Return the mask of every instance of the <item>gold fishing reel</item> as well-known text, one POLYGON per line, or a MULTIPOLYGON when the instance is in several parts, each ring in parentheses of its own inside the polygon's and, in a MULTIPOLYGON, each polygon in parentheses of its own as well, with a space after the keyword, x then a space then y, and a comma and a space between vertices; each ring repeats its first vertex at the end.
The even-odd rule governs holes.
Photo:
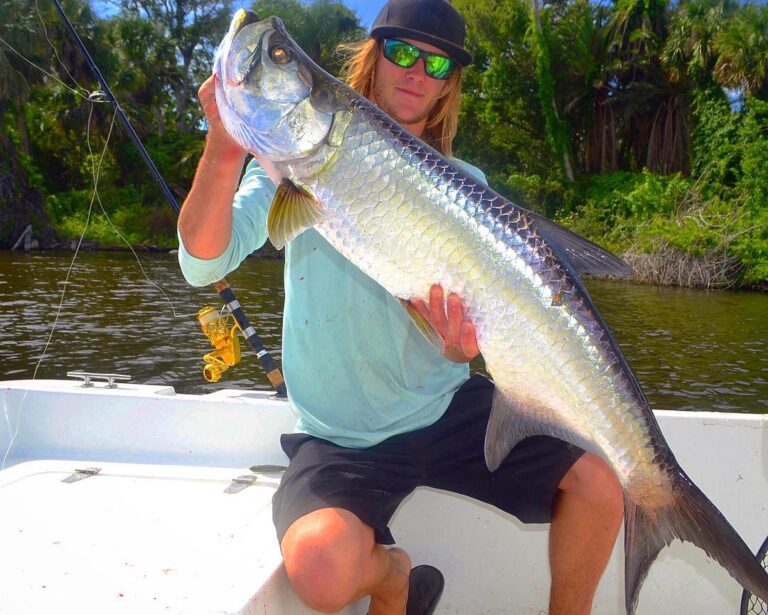
POLYGON ((224 315, 216 308, 208 306, 203 308, 198 312, 197 319, 201 326, 204 333, 215 350, 203 356, 204 365, 203 374, 207 382, 218 382, 223 372, 235 365, 241 360, 240 344, 238 338, 238 332, 242 331, 230 311, 224 315))

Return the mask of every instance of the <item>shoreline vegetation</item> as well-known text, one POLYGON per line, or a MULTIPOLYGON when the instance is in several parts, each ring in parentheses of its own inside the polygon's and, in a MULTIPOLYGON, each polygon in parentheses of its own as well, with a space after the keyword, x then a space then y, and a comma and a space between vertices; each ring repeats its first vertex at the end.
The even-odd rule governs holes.
MULTIPOLYGON (((454 155, 483 169, 492 188, 517 203, 549 217, 624 258, 637 272, 628 280, 642 284, 768 290, 768 35, 768 5, 718 0, 615 0, 607 5, 578 0, 452 0, 467 19, 468 46, 476 61, 465 73, 460 125, 454 155)), ((113 108, 92 94, 98 84, 53 8, 39 4, 39 13, 25 0, 9 0, 0 6, 0 229, 0 249, 70 249, 88 224, 82 249, 128 249, 114 229, 138 252, 176 249, 175 216, 115 117, 113 108), (32 235, 21 236, 30 224, 32 235)), ((63 5, 178 202, 183 202, 204 144, 205 126, 196 97, 197 86, 210 74, 213 53, 233 14, 230 0, 190 0, 172 12, 162 0, 115 0, 115 10, 104 16, 87 0, 64 0, 63 5)), ((338 44, 366 36, 357 15, 337 0, 256 0, 251 7, 260 15, 279 15, 302 47, 325 69, 338 76, 343 59, 335 51, 338 44)), ((281 258, 269 244, 255 256, 281 258)))
MULTIPOLYGON (((721 289, 732 289, 739 270, 739 262, 725 253, 708 253, 699 257, 673 250, 648 254, 627 251, 621 256, 634 270, 634 274, 618 279, 630 283, 653 286, 677 286, 681 287, 716 290, 721 289)), ((80 246, 80 251, 129 252, 131 249, 138 253, 174 253, 179 250, 175 247, 160 247, 155 245, 139 244, 133 245, 129 248, 123 245, 102 245, 96 241, 83 241, 80 246)), ((73 239, 65 242, 56 242, 43 248, 33 238, 34 246, 16 248, 25 251, 50 252, 73 251, 77 248, 78 240, 73 239)), ((247 258, 255 258, 281 260, 284 254, 268 243, 263 247, 253 253, 247 258)), ((756 285, 746 290, 762 290, 768 292, 768 285, 756 285)))

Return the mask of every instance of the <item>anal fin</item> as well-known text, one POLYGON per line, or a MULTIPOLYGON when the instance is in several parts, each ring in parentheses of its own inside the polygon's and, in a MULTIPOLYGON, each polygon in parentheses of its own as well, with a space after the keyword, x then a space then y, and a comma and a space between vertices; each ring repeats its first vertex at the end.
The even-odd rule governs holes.
POLYGON ((545 408, 539 407, 533 401, 529 403, 506 395, 496 387, 485 438, 485 458, 488 469, 493 472, 500 466, 514 447, 524 439, 533 436, 548 436, 562 440, 586 449, 589 443, 552 418, 552 412, 545 408))

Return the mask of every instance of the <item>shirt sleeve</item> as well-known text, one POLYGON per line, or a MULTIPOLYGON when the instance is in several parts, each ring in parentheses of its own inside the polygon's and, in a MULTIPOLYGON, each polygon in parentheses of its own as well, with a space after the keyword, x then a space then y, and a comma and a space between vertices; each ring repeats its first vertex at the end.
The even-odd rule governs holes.
POLYGON ((275 192, 275 186, 256 160, 250 160, 233 201, 233 225, 231 238, 229 244, 222 254, 212 259, 203 259, 195 257, 188 252, 179 233, 179 249, 178 258, 183 275, 190 284, 196 286, 204 286, 218 281, 237 268, 244 259, 255 250, 263 246, 267 239, 266 217, 275 192))

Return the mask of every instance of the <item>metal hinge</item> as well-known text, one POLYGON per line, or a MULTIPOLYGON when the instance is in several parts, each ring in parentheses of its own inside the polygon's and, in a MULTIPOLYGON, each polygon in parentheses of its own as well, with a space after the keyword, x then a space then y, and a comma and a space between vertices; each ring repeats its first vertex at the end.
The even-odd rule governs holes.
POLYGON ((229 494, 234 494, 239 492, 256 483, 259 477, 255 474, 250 475, 243 475, 233 479, 230 485, 225 489, 224 493, 229 494))
POLYGON ((88 467, 90 468, 77 469, 69 476, 62 480, 61 482, 68 483, 72 483, 77 482, 86 478, 96 475, 101 472, 101 468, 95 467, 88 467))
POLYGON ((287 469, 286 466, 265 464, 261 465, 252 466, 248 469, 255 473, 239 476, 233 479, 229 486, 225 489, 224 493, 229 494, 235 494, 257 483, 262 478, 261 474, 272 473, 282 473, 287 469))

